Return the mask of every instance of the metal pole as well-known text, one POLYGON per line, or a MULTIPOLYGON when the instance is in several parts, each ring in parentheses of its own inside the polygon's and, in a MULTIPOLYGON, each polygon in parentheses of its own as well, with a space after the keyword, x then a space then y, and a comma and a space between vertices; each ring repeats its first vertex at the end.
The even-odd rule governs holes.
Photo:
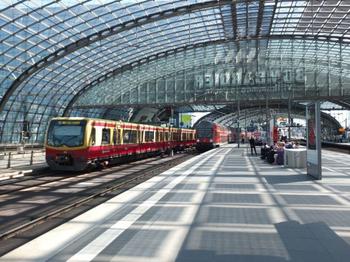
MULTIPOLYGON (((174 123, 174 113, 172 105, 170 108, 170 118, 172 123, 172 127, 173 126, 176 126, 174 123)), ((180 114, 179 112, 179 116, 178 123, 179 121, 178 126, 177 124, 178 128, 180 126, 179 124, 181 120, 180 118, 180 114)), ((169 120, 169 127, 170 125, 171 127, 170 123, 171 124, 169 120)))
POLYGON ((288 104, 288 141, 291 141, 291 100, 289 95, 288 104))
POLYGON ((30 166, 33 165, 33 156, 34 152, 32 149, 30 159, 30 166))
POLYGON ((12 153, 10 152, 9 151, 8 159, 7 168, 10 168, 11 166, 11 157, 12 153))
POLYGON ((238 100, 237 105, 237 127, 238 137, 237 135, 238 141, 238 148, 240 148, 240 124, 239 119, 240 121, 240 104, 238 100))
MULTIPOLYGON (((270 145, 271 144, 270 131, 270 126, 269 111, 268 102, 267 91, 266 94, 266 104, 265 108, 266 116, 266 139, 267 145, 270 145)), ((266 88, 267 90, 267 87, 266 88)))
POLYGON ((247 109, 245 109, 244 113, 245 111, 245 140, 247 137, 247 109))

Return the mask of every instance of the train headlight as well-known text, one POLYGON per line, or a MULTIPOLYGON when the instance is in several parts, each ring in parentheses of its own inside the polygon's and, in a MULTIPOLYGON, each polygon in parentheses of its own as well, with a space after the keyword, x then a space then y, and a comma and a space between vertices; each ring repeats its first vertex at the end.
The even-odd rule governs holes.
POLYGON ((213 139, 210 139, 209 142, 212 143, 213 141, 213 139))
POLYGON ((199 140, 198 138, 196 141, 197 143, 201 141, 199 140))

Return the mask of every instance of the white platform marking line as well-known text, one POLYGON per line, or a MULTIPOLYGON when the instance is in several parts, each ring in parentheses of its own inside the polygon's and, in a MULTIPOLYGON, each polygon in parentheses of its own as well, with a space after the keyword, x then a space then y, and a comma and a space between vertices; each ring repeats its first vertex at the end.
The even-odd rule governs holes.
POLYGON ((135 209, 129 214, 119 221, 113 225, 106 231, 82 249, 67 261, 91 261, 111 243, 137 220, 158 201, 166 194, 196 169, 209 159, 215 154, 207 156, 201 160, 197 163, 187 170, 183 172, 183 175, 175 178, 163 189, 154 194, 150 199, 143 202, 135 209))

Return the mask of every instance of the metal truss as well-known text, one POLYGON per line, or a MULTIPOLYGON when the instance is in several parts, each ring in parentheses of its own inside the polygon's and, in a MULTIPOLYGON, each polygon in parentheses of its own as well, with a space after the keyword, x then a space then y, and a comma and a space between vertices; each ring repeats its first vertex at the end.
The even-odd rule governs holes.
MULTIPOLYGON (((198 120, 197 123, 201 121, 212 121, 223 125, 230 126, 234 126, 235 122, 238 121, 237 104, 232 104, 224 108, 214 111, 198 120)), ((258 102, 254 105, 245 103, 240 105, 239 121, 244 121, 246 116, 250 116, 252 118, 258 118, 262 117, 266 120, 265 118, 270 116, 266 116, 266 105, 262 102, 258 102)), ((268 108, 281 114, 283 111, 286 116, 288 112, 288 101, 271 101, 268 108)), ((305 118, 306 116, 305 106, 299 103, 293 103, 291 107, 292 108, 291 113, 292 117, 297 116, 301 118, 305 118)), ((321 112, 321 118, 331 124, 333 129, 336 130, 341 127, 341 124, 333 117, 325 112, 321 112)))
MULTIPOLYGON (((166 50, 166 51, 151 55, 151 56, 142 58, 137 61, 134 61, 119 68, 117 68, 112 71, 106 73, 93 81, 87 85, 83 86, 71 99, 68 103, 64 111, 63 115, 67 115, 76 101, 78 100, 80 96, 95 86, 103 82, 127 71, 133 70, 135 68, 144 64, 172 55, 193 49, 206 47, 229 43, 235 43, 238 47, 240 42, 249 41, 272 40, 282 40, 280 39, 289 40, 325 40, 324 37, 311 36, 299 35, 276 35, 272 36, 243 37, 239 39, 222 39, 218 40, 192 44, 181 46, 171 50, 166 50)), ((343 41, 344 39, 327 38, 327 42, 335 42, 337 43, 343 41)))
POLYGON ((104 29, 97 33, 90 35, 64 47, 48 55, 25 70, 12 84, 7 90, 0 103, 0 112, 2 112, 7 101, 19 86, 32 75, 44 68, 56 62, 62 58, 84 47, 107 38, 146 24, 169 18, 186 14, 196 11, 226 4, 232 2, 229 0, 223 0, 219 1, 213 1, 201 3, 198 3, 186 6, 158 12, 116 25, 110 28, 104 29))

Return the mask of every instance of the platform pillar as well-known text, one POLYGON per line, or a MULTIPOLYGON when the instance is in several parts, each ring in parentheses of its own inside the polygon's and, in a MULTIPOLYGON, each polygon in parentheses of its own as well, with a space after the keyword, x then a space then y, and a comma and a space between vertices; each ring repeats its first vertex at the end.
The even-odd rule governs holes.
POLYGON ((321 152, 321 136, 320 113, 320 102, 309 103, 306 107, 306 111, 307 139, 307 174, 317 179, 322 179, 322 175, 321 152))

